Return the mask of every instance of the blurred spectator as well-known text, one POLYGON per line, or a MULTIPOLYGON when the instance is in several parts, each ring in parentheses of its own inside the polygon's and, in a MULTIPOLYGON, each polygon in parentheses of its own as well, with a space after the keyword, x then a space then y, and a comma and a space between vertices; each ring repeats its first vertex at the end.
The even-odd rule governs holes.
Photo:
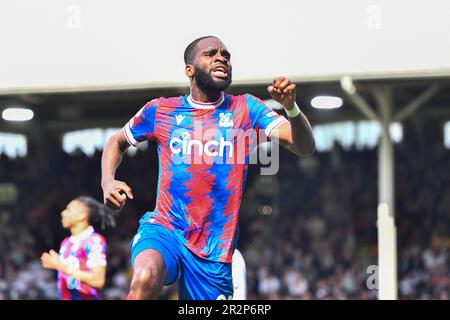
MULTIPOLYGON (((377 264, 377 155, 376 150, 342 150, 337 144, 332 152, 318 153, 308 158, 300 159, 281 149, 280 154, 282 166, 275 177, 258 177, 257 165, 250 167, 247 187, 241 207, 239 247, 247 263, 248 299, 377 299, 377 290, 367 288, 368 268, 377 264)), ((56 299, 56 274, 39 267, 39 253, 58 247, 66 234, 60 226, 60 213, 70 199, 78 195, 87 194, 101 200, 100 175, 101 152, 97 151, 91 158, 80 153, 71 155, 52 148, 46 167, 40 170, 35 167, 33 157, 11 159, 0 155, 0 181, 14 184, 19 192, 17 202, 0 208, 0 299, 56 299)), ((398 257, 399 298, 404 299, 448 299, 450 291, 449 259, 450 237, 450 187, 448 176, 444 172, 450 162, 450 151, 439 145, 433 146, 433 152, 423 152, 413 145, 396 144, 396 219, 398 239, 398 257)), ((125 161, 117 173, 118 179, 124 180, 133 188, 135 199, 128 202, 120 214, 117 228, 104 233, 108 243, 108 266, 106 287, 103 291, 103 299, 124 299, 128 293, 131 273, 129 244, 137 229, 140 216, 146 211, 154 209, 155 191, 158 173, 156 152, 139 150, 134 157, 125 161)), ((176 299, 176 284, 164 289, 160 298, 176 299)))

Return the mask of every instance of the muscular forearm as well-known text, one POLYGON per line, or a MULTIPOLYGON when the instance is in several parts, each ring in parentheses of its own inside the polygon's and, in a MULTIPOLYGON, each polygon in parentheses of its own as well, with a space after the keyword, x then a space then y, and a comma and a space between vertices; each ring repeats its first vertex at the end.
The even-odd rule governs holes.
POLYGON ((309 155, 314 152, 315 144, 312 129, 308 120, 304 114, 301 112, 295 117, 288 117, 291 125, 291 133, 293 150, 296 154, 301 156, 305 156, 309 155))
POLYGON ((120 210, 123 206, 127 198, 133 199, 132 189, 124 182, 115 180, 115 173, 117 168, 121 162, 123 155, 130 144, 128 142, 123 130, 121 130, 109 139, 102 155, 102 177, 101 186, 103 190, 104 200, 104 204, 115 210, 120 210))
POLYGON ((118 133, 110 138, 105 146, 102 156, 101 169, 102 167, 102 186, 109 181, 113 180, 115 175, 116 170, 122 160, 124 152, 126 151, 127 146, 120 143, 117 137, 118 133))

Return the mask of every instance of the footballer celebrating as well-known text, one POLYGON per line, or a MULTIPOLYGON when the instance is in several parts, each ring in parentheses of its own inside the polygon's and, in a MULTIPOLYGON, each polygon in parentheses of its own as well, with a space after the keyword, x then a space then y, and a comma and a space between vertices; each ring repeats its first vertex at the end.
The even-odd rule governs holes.
POLYGON ((138 230, 131 244, 131 260, 134 272, 128 299, 156 299, 163 286, 178 281, 179 298, 183 300, 199 300, 232 299, 233 293, 232 269, 231 264, 238 236, 238 213, 244 187, 250 153, 250 139, 241 139, 251 131, 261 131, 268 137, 299 156, 305 156, 314 152, 314 139, 309 121, 296 104, 296 85, 284 77, 276 77, 267 89, 271 96, 285 108, 287 118, 273 111, 258 98, 249 94, 233 95, 224 92, 232 83, 231 55, 224 43, 217 37, 207 36, 196 39, 188 45, 184 53, 185 73, 190 81, 190 93, 183 96, 155 99, 145 104, 125 126, 108 140, 102 155, 102 185, 105 204, 117 210, 123 206, 127 199, 133 199, 132 189, 123 181, 115 180, 115 173, 127 148, 148 140, 156 141, 159 158, 159 174, 156 207, 142 216, 138 230))

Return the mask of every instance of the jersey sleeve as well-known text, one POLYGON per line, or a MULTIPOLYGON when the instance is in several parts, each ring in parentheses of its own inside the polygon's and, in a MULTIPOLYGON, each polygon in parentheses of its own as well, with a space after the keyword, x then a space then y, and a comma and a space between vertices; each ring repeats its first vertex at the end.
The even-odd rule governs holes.
POLYGON ((103 267, 107 265, 106 256, 106 240, 101 236, 95 233, 87 243, 86 248, 87 256, 87 260, 86 264, 88 268, 97 267, 103 267))
POLYGON ((262 100, 250 94, 246 94, 245 97, 249 112, 250 120, 251 118, 252 128, 259 130, 264 130, 265 135, 270 138, 274 130, 279 127, 282 123, 289 122, 284 116, 279 114, 266 105, 262 100))
POLYGON ((141 142, 148 140, 155 139, 155 119, 158 100, 156 99, 147 103, 137 112, 135 116, 130 119, 124 127, 124 132, 126 137, 129 144, 133 146, 137 146, 141 142))

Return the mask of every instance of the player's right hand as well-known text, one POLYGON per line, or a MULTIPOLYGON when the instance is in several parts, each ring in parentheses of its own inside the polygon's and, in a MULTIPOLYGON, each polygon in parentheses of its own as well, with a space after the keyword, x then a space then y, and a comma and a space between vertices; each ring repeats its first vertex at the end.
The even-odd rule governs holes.
POLYGON ((109 207, 115 210, 121 209, 125 204, 127 197, 133 199, 132 189, 124 182, 116 180, 112 180, 104 184, 103 186, 104 204, 109 207))

